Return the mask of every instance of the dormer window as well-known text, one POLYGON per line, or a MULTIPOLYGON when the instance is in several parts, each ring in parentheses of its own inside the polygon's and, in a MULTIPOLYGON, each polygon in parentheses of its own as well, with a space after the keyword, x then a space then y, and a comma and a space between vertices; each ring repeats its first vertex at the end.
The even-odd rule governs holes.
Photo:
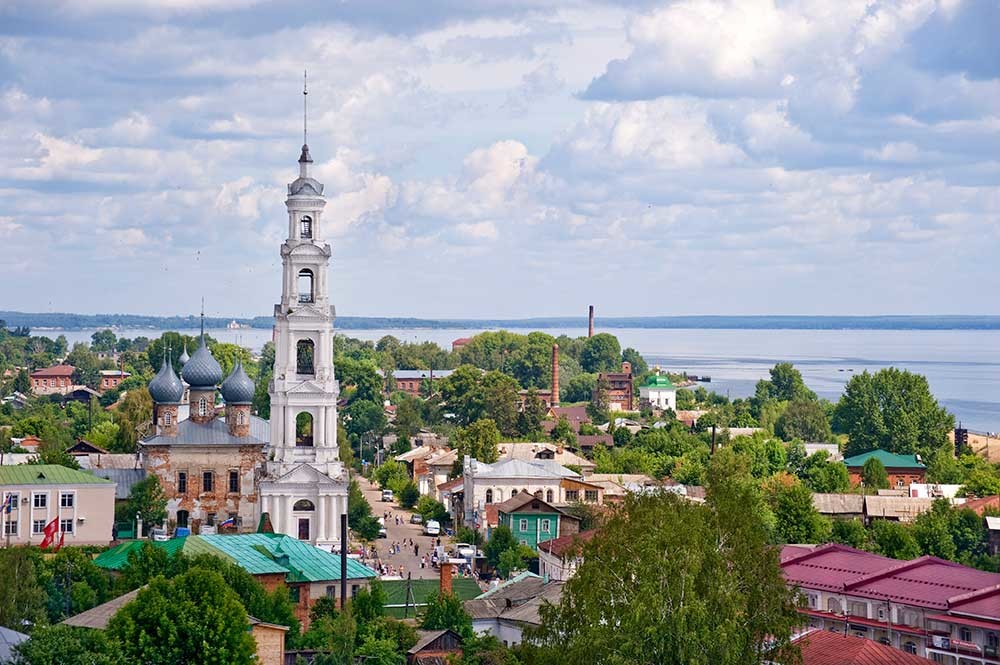
POLYGON ((312 220, 310 216, 303 216, 300 221, 300 239, 310 239, 313 237, 312 220))

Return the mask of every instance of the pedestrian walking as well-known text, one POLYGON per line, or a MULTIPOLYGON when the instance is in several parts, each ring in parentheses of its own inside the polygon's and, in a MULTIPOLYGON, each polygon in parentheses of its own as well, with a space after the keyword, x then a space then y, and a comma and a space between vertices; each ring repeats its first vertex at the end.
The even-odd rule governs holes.
POLYGON ((419 554, 419 544, 414 544, 414 556, 418 556, 419 554))

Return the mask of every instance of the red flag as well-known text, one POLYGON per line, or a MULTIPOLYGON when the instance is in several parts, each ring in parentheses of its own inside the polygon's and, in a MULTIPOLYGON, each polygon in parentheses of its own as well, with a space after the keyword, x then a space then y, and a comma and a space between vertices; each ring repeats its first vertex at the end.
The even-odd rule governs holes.
POLYGON ((53 552, 58 552, 64 544, 65 536, 66 531, 60 531, 59 542, 53 550, 53 552))
POLYGON ((59 531, 59 520, 57 516, 43 528, 44 537, 40 545, 43 549, 51 546, 55 538, 56 533, 59 531))

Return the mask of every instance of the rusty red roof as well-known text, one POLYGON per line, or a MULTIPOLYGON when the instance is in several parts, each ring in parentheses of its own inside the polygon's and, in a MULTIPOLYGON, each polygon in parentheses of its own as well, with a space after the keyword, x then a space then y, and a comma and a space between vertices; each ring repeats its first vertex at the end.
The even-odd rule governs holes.
POLYGON ((73 365, 56 365, 50 367, 37 370, 31 373, 31 378, 62 377, 70 377, 76 369, 73 365))
POLYGON ((956 507, 961 508, 967 508, 982 516, 987 509, 1000 509, 1000 496, 994 495, 981 498, 973 498, 969 499, 963 504, 956 507))
POLYGON ((597 533, 596 528, 581 532, 562 536, 557 538, 544 541, 537 546, 539 550, 552 554, 561 558, 567 552, 571 551, 575 548, 580 547, 585 543, 591 540, 597 533))
POLYGON ((821 630, 813 630, 796 639, 795 643, 801 648, 802 665, 927 665, 933 663, 931 660, 884 645, 872 640, 821 630))

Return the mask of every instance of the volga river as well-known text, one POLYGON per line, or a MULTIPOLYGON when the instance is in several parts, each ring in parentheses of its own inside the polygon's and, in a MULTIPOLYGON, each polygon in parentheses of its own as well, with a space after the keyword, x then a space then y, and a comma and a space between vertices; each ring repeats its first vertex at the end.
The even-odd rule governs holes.
MULTIPOLYGON (((652 366, 658 364, 668 370, 712 377, 707 388, 735 397, 752 395, 755 384, 778 361, 792 362, 801 371, 807 384, 821 396, 836 401, 852 374, 894 366, 925 375, 937 399, 971 430, 1000 431, 1000 330, 802 330, 618 328, 601 330, 617 335, 623 347, 637 348, 652 366)), ((432 341, 449 349, 453 339, 475 335, 480 329, 344 330, 345 335, 374 341, 389 333, 404 341, 432 341)), ((240 343, 256 350, 272 337, 269 329, 227 329, 207 331, 216 339, 240 343)), ((65 334, 70 343, 89 340, 94 330, 35 330, 35 334, 53 336, 65 334)), ((143 335, 154 339, 161 333, 157 329, 117 330, 118 336, 133 337, 143 335)), ((565 334, 574 336, 586 333, 579 329, 551 329, 544 331, 553 335, 565 334)))

